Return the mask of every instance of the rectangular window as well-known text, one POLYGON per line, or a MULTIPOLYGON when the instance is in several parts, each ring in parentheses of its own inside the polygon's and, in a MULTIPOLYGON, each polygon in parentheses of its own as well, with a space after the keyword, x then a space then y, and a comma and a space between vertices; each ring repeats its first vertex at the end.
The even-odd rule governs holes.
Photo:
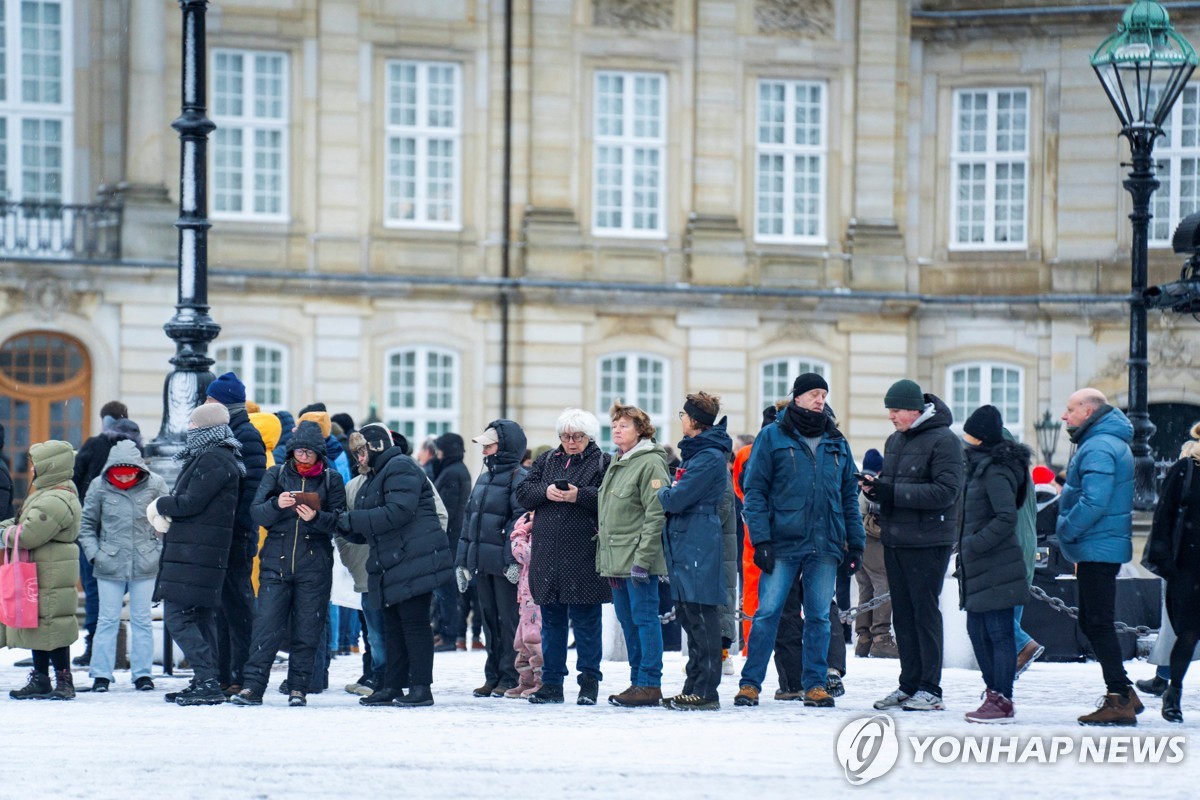
POLYGON ((950 246, 955 249, 1017 249, 1026 246, 1029 155, 1029 91, 1024 89, 973 89, 956 91, 954 95, 954 127, 951 160, 952 184, 952 218, 950 246))
POLYGON ((461 100, 461 69, 458 64, 441 62, 389 61, 386 67, 385 224, 394 227, 457 230, 460 226, 460 200, 462 119, 461 100))
POLYGON ((289 212, 287 200, 288 122, 287 55, 282 53, 217 49, 213 53, 211 105, 216 126, 211 149, 211 212, 215 218, 287 221, 289 212))
POLYGON ((828 379, 830 372, 829 364, 806 358, 780 358, 763 362, 761 366, 760 381, 760 408, 764 408, 780 399, 790 398, 795 378, 802 374, 812 372, 828 379))
POLYGON ((635 354, 622 354, 601 358, 598 365, 598 382, 597 415, 601 423, 601 440, 597 443, 602 449, 611 450, 612 446, 609 410, 615 401, 620 400, 625 404, 636 405, 648 414, 657 431, 655 438, 660 442, 669 442, 667 429, 668 419, 665 412, 666 384, 666 361, 658 357, 635 354))
POLYGON ((1154 153, 1160 187, 1154 192, 1150 238, 1152 243, 1165 246, 1170 244, 1175 229, 1184 218, 1200 209, 1200 88, 1189 86, 1184 89, 1164 126, 1164 136, 1158 140, 1154 153))
POLYGON ((824 83, 774 80, 761 80, 758 84, 758 103, 756 137, 755 234, 756 241, 800 243, 825 243, 826 130, 826 91, 824 83))
POLYGON ((949 387, 949 404, 957 429, 961 426, 976 409, 985 404, 993 405, 1000 411, 1005 426, 1019 441, 1022 437, 1023 427, 1023 371, 1019 368, 1005 364, 987 363, 974 363, 953 366, 947 370, 947 383, 949 387))
POLYGON ((62 0, 0 0, 0 199, 41 203, 63 203, 69 199, 70 149, 67 145, 72 135, 71 51, 64 38, 71 29, 69 17, 70 5, 62 0))
POLYGON ((666 140, 666 80, 663 74, 654 73, 598 72, 595 78, 593 176, 593 233, 600 235, 659 237, 665 236, 664 207, 666 140))
POLYGON ((214 352, 214 371, 218 374, 232 371, 245 383, 247 397, 257 403, 263 411, 271 412, 286 409, 286 375, 285 371, 286 355, 284 348, 275 345, 248 341, 236 341, 217 346, 214 352))
POLYGON ((384 416, 388 427, 404 434, 415 450, 423 439, 456 430, 458 426, 457 357, 455 353, 437 348, 419 347, 392 352, 388 355, 385 363, 386 383, 385 390, 386 406, 384 416))

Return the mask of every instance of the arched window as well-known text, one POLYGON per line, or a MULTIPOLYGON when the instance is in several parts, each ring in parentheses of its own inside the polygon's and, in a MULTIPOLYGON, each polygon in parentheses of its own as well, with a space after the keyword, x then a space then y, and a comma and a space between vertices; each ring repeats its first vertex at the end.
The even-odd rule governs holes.
POLYGON ((286 349, 273 343, 250 340, 236 340, 226 342, 215 347, 214 354, 215 362, 214 369, 217 376, 226 372, 234 372, 246 386, 246 397, 258 404, 263 411, 273 412, 287 408, 286 387, 286 349))
POLYGON ((669 442, 669 421, 666 409, 668 362, 657 356, 635 353, 621 353, 601 357, 598 362, 597 399, 597 415, 601 422, 601 449, 611 449, 611 429, 608 412, 613 403, 619 399, 624 403, 636 405, 647 413, 657 430, 655 437, 658 442, 669 442))
POLYGON ((421 346, 391 351, 387 354, 385 364, 384 420, 389 427, 404 434, 414 449, 424 437, 458 430, 460 426, 459 416, 461 404, 460 397, 457 354, 452 351, 428 346, 421 346))
POLYGON ((790 397, 791 389, 796 377, 804 373, 814 372, 829 380, 830 368, 828 363, 804 357, 784 357, 761 362, 760 371, 760 410, 780 399, 790 397))
POLYGON ((1023 417, 1023 369, 1015 365, 993 362, 974 362, 952 365, 947 370, 948 401, 954 418, 954 425, 959 430, 970 414, 982 405, 991 404, 1000 410, 1005 426, 1014 437, 1020 440, 1024 426, 1023 417))

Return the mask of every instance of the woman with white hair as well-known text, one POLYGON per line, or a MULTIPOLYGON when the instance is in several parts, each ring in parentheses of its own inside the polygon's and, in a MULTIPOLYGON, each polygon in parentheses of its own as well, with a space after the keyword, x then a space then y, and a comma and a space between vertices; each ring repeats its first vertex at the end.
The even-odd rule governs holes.
POLYGON ((531 592, 542 613, 542 687, 529 698, 532 703, 562 703, 567 655, 568 624, 574 628, 579 690, 577 705, 595 705, 601 678, 600 663, 602 655, 601 605, 611 601, 610 585, 595 571, 598 494, 610 457, 595 444, 601 432, 598 418, 586 411, 574 408, 563 411, 556 424, 560 445, 536 458, 525 480, 516 489, 518 501, 526 509, 535 511, 532 528, 529 579, 531 592))

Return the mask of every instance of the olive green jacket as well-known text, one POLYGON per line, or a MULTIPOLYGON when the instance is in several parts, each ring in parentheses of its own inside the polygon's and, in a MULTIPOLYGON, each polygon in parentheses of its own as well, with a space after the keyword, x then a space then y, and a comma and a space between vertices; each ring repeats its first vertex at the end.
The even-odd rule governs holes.
POLYGON ((662 541, 665 514, 658 498, 658 490, 670 485, 664 448, 649 440, 643 440, 625 454, 613 458, 600 487, 598 502, 598 542, 596 560, 597 571, 603 577, 628 578, 634 563, 644 568, 652 575, 663 575, 667 573, 662 541))
POLYGON ((10 548, 8 527, 20 524, 19 549, 28 552, 31 561, 37 564, 39 620, 38 628, 16 629, 0 625, 0 646, 47 651, 70 645, 78 638, 76 585, 79 579, 79 552, 76 542, 80 528, 81 508, 72 479, 75 455, 70 443, 53 440, 31 446, 30 454, 36 473, 32 491, 25 500, 18 518, 0 522, 4 547, 10 548))

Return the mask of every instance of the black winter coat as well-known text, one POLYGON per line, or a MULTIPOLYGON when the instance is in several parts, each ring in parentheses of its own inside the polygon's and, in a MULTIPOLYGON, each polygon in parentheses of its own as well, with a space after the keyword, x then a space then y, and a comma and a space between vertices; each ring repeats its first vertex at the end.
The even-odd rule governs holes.
POLYGON ((242 449, 241 456, 246 471, 239 490, 235 523, 235 531, 244 536, 253 537, 257 542, 257 527, 252 518, 251 509, 260 483, 266 472, 266 448, 260 433, 250 420, 244 408, 231 411, 229 424, 234 436, 241 444, 242 449))
POLYGON ((290 459, 283 464, 270 467, 260 485, 252 506, 252 516, 255 524, 267 529, 267 536, 259 550, 260 569, 282 575, 294 574, 298 569, 323 569, 328 573, 332 567, 332 540, 340 513, 346 510, 345 486, 342 477, 327 459, 321 476, 314 478, 303 477, 296 470, 294 461, 290 459), (316 492, 320 498, 320 509, 314 519, 306 522, 297 514, 296 507, 280 508, 277 501, 284 492, 316 492), (310 558, 315 554, 323 555, 323 559, 310 558))
POLYGON ((467 503, 463 532, 457 548, 456 566, 466 568, 473 574, 503 575, 507 567, 516 562, 512 554, 509 539, 513 525, 525 511, 514 490, 527 475, 527 470, 520 465, 526 446, 525 434, 518 425, 510 420, 496 420, 488 425, 498 430, 499 450, 493 455, 485 458, 485 470, 478 478, 467 503))
POLYGON ((240 475, 236 454, 228 447, 216 446, 195 457, 184 466, 176 482, 174 493, 160 497, 157 502, 158 512, 173 519, 165 538, 153 600, 165 600, 184 607, 219 607, 234 527, 240 475))
POLYGON ((611 589, 606 579, 600 577, 596 570, 597 504, 599 488, 612 457, 600 450, 593 441, 580 454, 568 456, 562 446, 542 454, 533 463, 527 476, 516 488, 517 502, 526 509, 535 510, 531 539, 529 583, 533 599, 539 606, 547 604, 571 604, 592 605, 611 602, 611 589), (546 498, 547 487, 559 480, 565 480, 578 488, 576 503, 553 502, 546 498))
POLYGON ((1024 604, 1029 592, 1024 557, 1016 531, 1019 509, 1024 503, 1031 452, 1030 447, 1014 442, 1003 441, 990 447, 966 447, 967 472, 958 549, 958 573, 961 607, 970 612, 998 611, 1024 604))
POLYGON ((369 545, 368 570, 369 601, 381 606, 391 606, 432 591, 453 578, 453 565, 446 535, 441 526, 434 499, 434 490, 420 465, 394 445, 376 456, 373 465, 374 473, 367 478, 356 496, 353 510, 345 512, 339 519, 338 530, 351 542, 369 545))
POLYGON ((1176 462, 1169 470, 1163 483, 1143 561, 1169 583, 1180 571, 1193 580, 1200 572, 1200 463, 1188 456, 1176 462), (1175 527, 1185 493, 1188 498, 1188 506, 1179 539, 1175 539, 1175 527), (1187 487, 1183 483, 1190 473, 1191 480, 1187 487))
MULTIPOLYGON (((456 553, 463 527, 465 510, 471 490, 471 479, 469 471, 463 462, 463 453, 460 438, 459 443, 450 450, 443 449, 443 457, 435 469, 434 485, 448 513, 447 534, 452 554, 456 553)), ((439 448, 443 440, 439 439, 439 448)))
POLYGON ((936 395, 924 394, 925 401, 934 405, 933 413, 918 426, 907 431, 893 433, 886 442, 882 469, 877 478, 878 482, 893 484, 892 503, 880 502, 881 541, 887 547, 919 547, 952 546, 957 539, 960 501, 963 484, 963 448, 961 440, 949 429, 954 419, 949 409, 936 395))

